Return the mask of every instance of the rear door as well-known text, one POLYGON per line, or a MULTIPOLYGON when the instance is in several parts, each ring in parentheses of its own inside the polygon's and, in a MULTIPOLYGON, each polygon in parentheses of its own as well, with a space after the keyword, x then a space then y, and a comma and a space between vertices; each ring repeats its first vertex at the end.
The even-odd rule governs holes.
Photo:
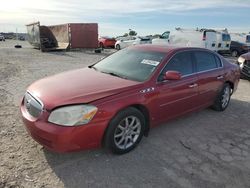
POLYGON ((204 31, 205 47, 205 48, 213 51, 217 51, 216 45, 217 41, 217 39, 216 32, 212 31, 204 31))
POLYGON ((187 51, 185 52, 179 52, 171 58, 164 68, 159 76, 156 89, 158 90, 159 94, 157 99, 157 103, 159 111, 158 115, 160 120, 164 121, 171 118, 178 116, 192 110, 198 106, 196 100, 198 92, 197 76, 194 73, 194 64, 191 52, 187 51), (177 71, 182 74, 182 78, 179 80, 163 80, 163 77, 167 71, 177 71))
POLYGON ((229 50, 230 48, 231 39, 230 35, 226 33, 222 33, 222 49, 225 50, 229 50))
POLYGON ((224 83, 224 73, 223 64, 219 56, 218 56, 211 52, 207 51, 194 51, 193 54, 195 59, 196 65, 196 69, 198 80, 198 90, 199 98, 197 98, 197 100, 201 106, 211 104, 214 102, 217 95, 224 83))

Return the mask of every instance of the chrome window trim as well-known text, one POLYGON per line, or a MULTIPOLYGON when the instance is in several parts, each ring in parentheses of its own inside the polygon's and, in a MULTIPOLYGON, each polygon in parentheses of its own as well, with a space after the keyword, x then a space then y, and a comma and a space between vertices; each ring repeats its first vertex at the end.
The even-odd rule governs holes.
POLYGON ((219 67, 203 71, 195 72, 194 73, 185 75, 180 78, 183 78, 188 77, 193 75, 197 75, 198 74, 207 72, 212 71, 219 69, 223 69, 224 68, 224 64, 222 59, 221 59, 220 55, 219 55, 216 53, 212 51, 211 52, 206 50, 205 48, 205 50, 201 49, 185 49, 182 51, 180 51, 172 55, 166 63, 164 67, 161 69, 160 73, 157 77, 156 84, 161 83, 169 82, 169 80, 158 81, 158 79, 160 75, 164 69, 167 65, 167 63, 171 61, 175 55, 179 54, 177 53, 188 52, 193 52, 191 51, 198 52, 196 51, 206 52, 218 57, 221 63, 221 67, 219 67))

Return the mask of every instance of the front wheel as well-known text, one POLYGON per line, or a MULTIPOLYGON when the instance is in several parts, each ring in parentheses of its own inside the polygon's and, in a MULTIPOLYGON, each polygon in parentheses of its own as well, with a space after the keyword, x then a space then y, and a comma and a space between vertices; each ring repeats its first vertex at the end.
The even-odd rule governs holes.
POLYGON ((231 54, 233 57, 238 57, 239 53, 237 50, 233 50, 231 54))
POLYGON ((138 110, 132 107, 130 107, 120 112, 112 119, 106 132, 105 137, 104 143, 106 148, 108 148, 112 152, 116 154, 123 154, 128 152, 134 149, 138 144, 141 140, 145 129, 145 119, 142 113, 138 110))
POLYGON ((116 47, 117 50, 120 50, 121 48, 119 44, 117 44, 116 47))
POLYGON ((219 111, 224 111, 227 107, 229 104, 231 96, 232 90, 232 89, 228 83, 225 83, 223 87, 212 107, 214 110, 219 111))

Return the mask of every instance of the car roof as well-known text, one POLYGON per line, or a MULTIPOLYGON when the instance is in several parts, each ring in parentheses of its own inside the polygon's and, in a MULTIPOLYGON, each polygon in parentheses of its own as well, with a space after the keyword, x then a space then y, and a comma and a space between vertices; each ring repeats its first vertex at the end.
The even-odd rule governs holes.
POLYGON ((135 49, 143 50, 148 51, 160 52, 164 53, 168 53, 172 51, 176 51, 191 50, 201 50, 210 51, 208 50, 203 48, 191 47, 187 47, 171 46, 161 45, 147 44, 144 44, 140 45, 135 45, 130 47, 130 48, 135 49))

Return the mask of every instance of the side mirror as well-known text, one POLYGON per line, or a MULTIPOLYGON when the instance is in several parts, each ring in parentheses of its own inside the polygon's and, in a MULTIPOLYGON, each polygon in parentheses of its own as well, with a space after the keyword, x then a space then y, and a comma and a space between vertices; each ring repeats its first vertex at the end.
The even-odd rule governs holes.
POLYGON ((181 73, 177 71, 167 71, 164 76, 164 80, 180 80, 181 78, 181 73))

